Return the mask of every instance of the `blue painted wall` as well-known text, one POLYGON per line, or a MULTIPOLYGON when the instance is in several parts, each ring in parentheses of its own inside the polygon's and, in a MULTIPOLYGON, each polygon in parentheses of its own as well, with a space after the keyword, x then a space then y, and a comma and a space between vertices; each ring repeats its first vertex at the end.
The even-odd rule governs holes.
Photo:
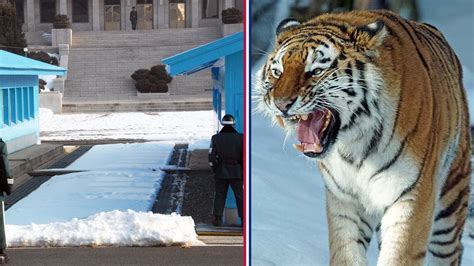
POLYGON ((6 141, 11 140, 27 135, 36 134, 39 138, 39 107, 38 76, 30 75, 0 75, 0 136, 6 141))
POLYGON ((225 56, 225 80, 224 84, 225 88, 225 109, 227 113, 233 115, 236 120, 236 124, 235 128, 241 133, 243 132, 244 107, 243 86, 243 79, 244 75, 243 70, 243 64, 244 60, 242 51, 225 56))

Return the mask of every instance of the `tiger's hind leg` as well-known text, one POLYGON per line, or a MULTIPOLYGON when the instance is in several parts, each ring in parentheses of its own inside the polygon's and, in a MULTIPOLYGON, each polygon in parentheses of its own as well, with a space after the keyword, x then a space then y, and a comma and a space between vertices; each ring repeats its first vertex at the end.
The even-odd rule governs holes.
POLYGON ((429 265, 460 265, 463 249, 461 241, 463 230, 467 215, 468 209, 467 210, 470 188, 469 181, 470 171, 460 171, 459 175, 455 176, 451 175, 444 187, 441 193, 439 205, 435 214, 433 228, 428 248, 427 261, 429 265))
POLYGON ((371 240, 376 223, 374 218, 365 215, 365 211, 354 203, 343 201, 334 196, 331 192, 327 191, 327 211, 329 230, 330 254, 330 265, 338 266, 351 265, 367 265, 366 255, 366 251, 371 240))

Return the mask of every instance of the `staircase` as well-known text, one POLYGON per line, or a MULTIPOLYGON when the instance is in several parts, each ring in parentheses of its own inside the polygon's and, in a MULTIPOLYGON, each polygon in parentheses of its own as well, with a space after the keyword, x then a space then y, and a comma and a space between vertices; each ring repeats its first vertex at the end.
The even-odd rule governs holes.
POLYGON ((162 59, 209 42, 221 37, 219 28, 191 28, 189 29, 168 29, 141 31, 86 31, 73 33, 73 44, 69 54, 69 64, 63 102, 63 112, 119 111, 142 111, 187 110, 187 102, 192 110, 212 109, 212 102, 210 91, 212 81, 210 71, 201 71, 192 75, 175 77, 169 87, 169 94, 158 97, 154 96, 138 95, 130 75, 139 68, 149 68, 154 65, 160 64, 162 59))

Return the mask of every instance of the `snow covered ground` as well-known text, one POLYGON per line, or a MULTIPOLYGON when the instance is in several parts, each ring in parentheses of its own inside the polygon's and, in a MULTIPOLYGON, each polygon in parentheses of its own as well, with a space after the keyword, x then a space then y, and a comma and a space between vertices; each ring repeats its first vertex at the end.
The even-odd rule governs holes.
POLYGON ((41 140, 87 140, 110 139, 137 139, 163 141, 168 141, 191 142, 209 138, 213 135, 214 123, 212 111, 169 112, 149 113, 142 113, 138 112, 130 113, 88 114, 53 114, 49 109, 40 109, 40 118, 41 140))
POLYGON ((107 245, 123 246, 184 244, 189 245, 200 244, 194 230, 194 220, 190 217, 182 217, 178 215, 160 215, 149 213, 161 185, 163 174, 158 168, 167 165, 175 143, 159 142, 101 145, 94 147, 66 169, 85 171, 53 177, 26 197, 7 210, 6 217, 8 242, 8 246, 62 246, 107 245))
POLYGON ((138 143, 134 144, 116 144, 95 146, 66 169, 88 171, 55 176, 30 194, 7 210, 7 224, 23 225, 33 223, 65 222, 74 218, 85 218, 99 212, 115 210, 123 210, 148 211, 152 206, 154 200, 159 190, 163 175, 158 167, 166 165, 174 145, 170 143, 138 143))

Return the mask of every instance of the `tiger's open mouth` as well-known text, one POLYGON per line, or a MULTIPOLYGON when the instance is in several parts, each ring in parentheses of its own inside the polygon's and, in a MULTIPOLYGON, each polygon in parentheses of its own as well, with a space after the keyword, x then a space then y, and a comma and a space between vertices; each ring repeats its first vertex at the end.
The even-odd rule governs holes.
POLYGON ((308 114, 291 116, 289 119, 297 123, 296 128, 297 138, 300 142, 300 144, 293 144, 294 148, 309 157, 314 158, 319 157, 327 151, 335 140, 336 139, 340 123, 337 112, 333 112, 327 108, 322 110, 316 110, 308 114))

